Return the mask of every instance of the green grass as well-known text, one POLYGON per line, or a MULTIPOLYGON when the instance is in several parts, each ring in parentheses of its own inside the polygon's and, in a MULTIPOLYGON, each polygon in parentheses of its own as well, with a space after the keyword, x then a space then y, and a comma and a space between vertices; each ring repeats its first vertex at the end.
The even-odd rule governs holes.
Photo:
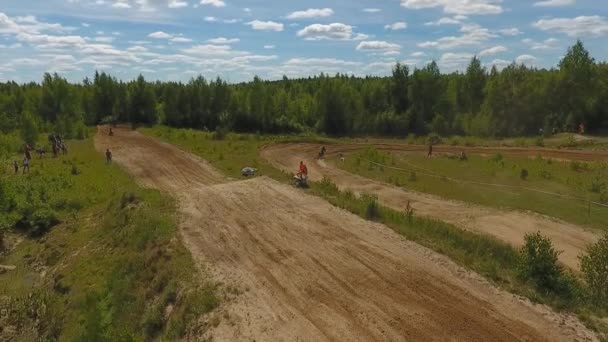
MULTIPOLYGON (((477 272, 507 291, 527 297, 536 302, 548 304, 559 310, 566 310, 578 314, 588 326, 603 334, 608 333, 608 325, 600 318, 608 315, 581 296, 567 297, 540 291, 530 284, 518 280, 517 275, 518 251, 509 245, 487 236, 465 231, 447 223, 396 211, 379 205, 372 194, 358 197, 351 192, 339 191, 335 185, 327 180, 320 182, 311 182, 308 192, 321 197, 338 207, 345 209, 364 218, 374 220, 382 223, 411 240, 449 257, 460 265, 477 272)), ((183 130, 164 127, 155 127, 142 130, 147 134, 160 138, 206 159, 218 169, 235 178, 242 178, 239 173, 240 168, 247 165, 260 168, 261 174, 286 183, 289 178, 282 172, 273 168, 259 157, 259 149, 266 143, 286 141, 316 140, 312 137, 267 137, 248 135, 229 134, 225 140, 212 140, 212 133, 190 130, 183 130)))
POLYGON ((157 337, 172 341, 185 333, 189 323, 218 305, 215 286, 196 272, 190 255, 180 242, 176 231, 175 202, 158 191, 142 189, 116 165, 105 165, 103 156, 95 151, 91 140, 70 142, 70 155, 61 158, 33 159, 31 175, 14 175, 11 171, 0 174, 0 185, 11 198, 12 208, 7 215, 3 212, 3 222, 12 222, 10 216, 19 216, 23 207, 33 206, 36 211, 41 205, 52 211, 60 223, 41 236, 33 237, 19 230, 7 233, 6 244, 12 246, 0 256, 0 264, 17 266, 15 270, 0 274, 0 293, 8 298, 8 315, 1 324, 15 328, 23 340, 98 341, 146 340, 157 337), (165 309, 173 305, 173 312, 165 318, 165 309), (17 238, 24 240, 15 246, 11 242, 17 238))
MULTIPOLYGON (((574 134, 568 133, 562 133, 546 137, 538 136, 526 137, 506 138, 502 139, 496 138, 487 138, 468 136, 456 136, 442 137, 441 144, 453 146, 469 146, 492 147, 518 147, 564 149, 591 150, 604 151, 608 150, 608 137, 602 136, 589 136, 590 140, 576 140, 574 134)), ((428 136, 418 136, 411 134, 406 137, 404 141, 408 144, 424 145, 428 144, 428 136)))
POLYGON ((608 229, 608 208, 592 205, 585 201, 608 202, 608 162, 571 162, 543 159, 539 157, 531 158, 504 157, 500 155, 484 156, 470 154, 467 161, 461 161, 455 155, 437 154, 431 159, 420 153, 401 154, 380 152, 372 148, 355 154, 347 158, 345 163, 340 163, 339 167, 353 173, 413 190, 437 195, 446 198, 484 205, 490 207, 529 210, 577 224, 603 229, 608 229), (583 199, 574 200, 531 191, 523 188, 530 188, 583 199), (508 188, 458 182, 451 179, 513 186, 508 188), (523 169, 529 171, 526 180, 520 178, 523 169), (378 162, 388 167, 382 167, 369 162, 378 162))

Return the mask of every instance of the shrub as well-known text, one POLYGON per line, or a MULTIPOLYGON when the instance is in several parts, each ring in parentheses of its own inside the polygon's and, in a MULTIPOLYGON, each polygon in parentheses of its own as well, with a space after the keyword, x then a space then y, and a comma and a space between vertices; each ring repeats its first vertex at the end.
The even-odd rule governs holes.
POLYGON ((588 247, 585 255, 580 256, 582 274, 592 299, 597 303, 601 303, 608 308, 608 234, 607 234, 596 243, 588 247))
POLYGON ((499 162, 503 161, 503 157, 501 153, 497 153, 491 157, 490 160, 494 162, 499 162))
POLYGON ((527 179, 529 174, 528 170, 524 168, 520 172, 520 177, 522 180, 526 180, 527 179))
POLYGON ((128 205, 132 204, 136 204, 140 201, 139 200, 136 194, 129 192, 125 193, 124 192, 121 198, 120 207, 123 209, 127 207, 128 205))
POLYGON ((224 140, 227 136, 229 131, 227 128, 219 127, 218 127, 213 134, 212 137, 213 140, 224 140))
POLYGON ((580 172, 585 170, 587 169, 587 165, 584 163, 576 161, 572 161, 571 163, 570 161, 570 168, 574 171, 580 172))
POLYGON ((73 175, 77 175, 81 174, 81 172, 79 168, 77 168, 74 164, 71 169, 71 174, 73 175))
POLYGON ((39 207, 29 207, 25 209, 22 218, 17 222, 16 227, 35 237, 38 237, 43 235, 60 222, 56 212, 50 208, 45 206, 41 206, 39 207))
POLYGON ((408 179, 409 182, 415 182, 417 181, 417 177, 416 172, 412 171, 411 171, 409 176, 408 179))
POLYGON ((551 240, 537 232, 533 234, 526 234, 524 246, 521 247, 519 255, 519 262, 517 268, 518 276, 525 281, 532 281, 540 289, 553 292, 559 289, 562 279, 563 268, 558 263, 558 257, 560 253, 554 249, 551 240))
POLYGON ((441 138, 438 134, 434 133, 430 133, 427 139, 427 143, 431 145, 435 145, 443 143, 441 138))
POLYGON ((142 327, 147 337, 150 338, 156 337, 162 330, 164 326, 163 313, 161 305, 156 305, 152 306, 144 316, 142 322, 142 327))
POLYGON ((594 193, 602 193, 605 188, 605 182, 599 177, 595 177, 597 178, 592 179, 590 187, 590 191, 594 193))
POLYGON ((540 136, 535 139, 535 145, 539 147, 543 147, 544 145, 544 140, 543 136, 540 136))
POLYGON ((407 221, 407 222, 412 223, 414 216, 414 210, 409 201, 408 200, 407 205, 405 211, 405 217, 407 221))
POLYGON ((551 178, 552 180, 552 176, 551 172, 550 172, 546 170, 541 170, 540 175, 542 178, 550 180, 551 178))
POLYGON ((378 204, 378 199, 376 195, 366 194, 362 194, 361 197, 361 201, 364 203, 365 207, 365 215, 367 219, 374 220, 380 217, 379 205, 378 204))
POLYGON ((599 198, 600 203, 604 204, 608 204, 608 191, 604 190, 600 195, 599 198))

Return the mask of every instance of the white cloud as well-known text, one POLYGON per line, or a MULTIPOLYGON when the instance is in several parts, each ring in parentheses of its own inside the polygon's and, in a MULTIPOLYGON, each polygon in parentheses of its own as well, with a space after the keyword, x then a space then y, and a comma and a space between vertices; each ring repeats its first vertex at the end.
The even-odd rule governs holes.
POLYGON ((247 13, 250 13, 251 11, 251 9, 249 8, 244 8, 243 11, 247 13))
POLYGON ((376 13, 381 12, 381 9, 375 8, 365 8, 361 11, 368 13, 376 13))
POLYGON ((183 43, 192 42, 193 40, 189 38, 178 36, 180 37, 174 37, 170 39, 171 42, 178 43, 183 43))
POLYGON ((368 38, 368 36, 363 34, 354 34, 352 26, 340 23, 334 23, 330 24, 317 24, 309 25, 297 32, 297 36, 302 37, 307 40, 363 40, 368 38))
POLYGON ((427 22, 423 25, 428 26, 437 26, 451 24, 460 24, 461 22, 461 20, 455 18, 449 17, 443 17, 438 20, 433 22, 427 22))
POLYGON ((198 45, 187 48, 182 49, 182 52, 189 54, 200 56, 209 57, 221 57, 242 55, 246 53, 234 50, 228 45, 220 45, 206 44, 204 45, 198 45))
POLYGON ((362 64, 358 62, 347 61, 339 59, 327 58, 293 58, 284 63, 287 65, 305 66, 308 65, 332 65, 351 66, 355 66, 362 64))
POLYGON ((315 9, 311 8, 306 10, 300 11, 296 11, 289 14, 286 18, 289 19, 298 19, 313 18, 326 17, 330 16, 334 14, 334 12, 331 8, 315 9))
POLYGON ((127 48, 127 51, 134 52, 147 52, 148 50, 148 49, 142 46, 134 46, 127 48))
POLYGON ((420 52, 415 52, 410 55, 413 57, 421 57, 426 55, 426 53, 419 51, 420 52))
POLYGON ((499 71, 513 63, 507 60, 499 59, 495 59, 489 64, 490 68, 492 66, 496 66, 496 67, 499 71))
POLYGON ((201 0, 200 3, 202 5, 209 5, 215 7, 225 7, 226 5, 224 1, 220 0, 201 0))
POLYGON ((497 54, 508 51, 506 47, 500 45, 491 48, 485 49, 479 52, 478 56, 496 55, 497 54))
POLYGON ((230 44, 237 43, 241 40, 237 38, 233 38, 229 39, 224 37, 217 37, 219 38, 215 38, 207 40, 208 43, 215 44, 230 44))
POLYGON ((211 22, 216 22, 219 20, 215 17, 211 16, 206 16, 205 18, 204 16, 204 21, 211 22))
POLYGON ((576 0, 548 0, 544 1, 535 2, 533 6, 548 7, 556 7, 572 5, 576 3, 576 0))
POLYGON ((537 58, 531 55, 523 54, 525 55, 521 55, 516 58, 515 61, 518 64, 523 64, 529 66, 534 64, 537 60, 537 58))
POLYGON ((188 6, 188 2, 180 0, 170 0, 168 4, 168 8, 181 8, 186 7, 188 6))
POLYGON ((533 41, 535 40, 527 38, 522 40, 523 43, 529 46, 531 50, 542 50, 553 49, 558 47, 559 40, 552 38, 547 39, 541 42, 533 41))
POLYGON ((392 24, 385 25, 385 29, 396 30, 402 30, 407 28, 407 23, 403 22, 396 22, 392 24))
POLYGON ((255 30, 268 31, 274 31, 278 32, 283 31, 284 27, 283 23, 279 23, 271 21, 265 21, 255 20, 247 23, 245 24, 251 26, 251 28, 255 30))
POLYGON ((275 49, 275 45, 264 45, 264 49, 275 49))
POLYGON ((487 29, 475 24, 463 24, 460 30, 463 34, 460 36, 452 36, 440 38, 436 41, 428 41, 417 44, 419 47, 426 48, 433 47, 442 50, 452 49, 464 46, 473 46, 482 44, 491 38, 497 37, 487 29))
POLYGON ((114 41, 116 39, 113 37, 96 37, 93 39, 97 42, 106 43, 110 43, 114 41))
POLYGON ((444 53, 441 57, 438 63, 441 67, 450 70, 463 69, 470 61, 473 57, 473 55, 468 53, 444 53))
POLYGON ((401 0, 401 6, 413 9, 421 9, 438 7, 442 7, 445 13, 465 15, 480 15, 499 14, 503 12, 503 8, 500 6, 501 0, 401 0))
POLYGON ((112 4, 112 7, 117 8, 121 8, 126 9, 131 8, 131 6, 126 0, 120 1, 120 0, 112 4))
POLYGON ((84 23, 81 23, 81 26, 86 27, 90 27, 90 24, 86 23, 82 22, 84 23))
POLYGON ((608 35, 608 22, 605 17, 594 15, 596 16, 581 16, 574 18, 564 18, 542 19, 534 23, 533 26, 544 31, 556 31, 574 37, 594 36, 596 37, 608 35))
POLYGON ((502 29, 498 31, 501 34, 505 36, 516 36, 522 34, 522 32, 517 28, 508 28, 506 29, 502 29))
POLYGON ((384 41, 364 41, 360 42, 356 48, 356 50, 361 51, 372 51, 376 52, 381 51, 397 51, 401 49, 401 46, 397 44, 391 43, 384 41))
POLYGON ((161 31, 157 31, 148 35, 148 37, 158 39, 169 39, 173 37, 172 35, 166 33, 161 31))

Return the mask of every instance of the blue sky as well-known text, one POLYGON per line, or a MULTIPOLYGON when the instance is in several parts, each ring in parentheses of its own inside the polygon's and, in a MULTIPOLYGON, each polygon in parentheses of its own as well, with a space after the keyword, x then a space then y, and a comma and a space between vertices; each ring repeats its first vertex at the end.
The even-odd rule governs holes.
POLYGON ((57 72, 73 81, 79 81, 99 70, 108 72, 121 79, 131 79, 141 73, 148 79, 186 81, 199 73, 208 78, 219 76, 232 82, 247 81, 255 75, 268 79, 314 75, 323 72, 333 74, 337 72, 359 75, 387 75, 396 60, 418 68, 435 59, 443 72, 462 70, 473 55, 478 55, 484 64, 501 67, 513 61, 539 67, 554 67, 568 47, 578 38, 582 39, 595 59, 608 60, 608 6, 605 0, 341 0, 330 1, 310 0, 56 0, 0 0, 0 81, 15 80, 19 82, 40 80, 43 72, 57 72))

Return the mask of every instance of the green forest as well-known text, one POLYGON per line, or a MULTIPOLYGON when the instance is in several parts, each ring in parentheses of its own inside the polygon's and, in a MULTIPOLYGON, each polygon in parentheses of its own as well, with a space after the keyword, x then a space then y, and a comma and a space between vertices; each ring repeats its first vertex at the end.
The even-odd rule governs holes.
POLYGON ((407 65, 395 64, 390 77, 357 77, 338 74, 333 76, 323 74, 310 78, 266 81, 256 77, 251 82, 232 84, 220 79, 208 80, 200 76, 187 82, 148 82, 141 76, 127 83, 105 73, 95 73, 94 77, 73 85, 57 74, 45 74, 41 83, 18 84, 14 82, 0 83, 0 130, 5 133, 21 129, 23 138, 32 142, 37 132, 56 132, 68 138, 86 134, 85 127, 101 123, 163 124, 174 127, 188 127, 197 129, 268 133, 297 133, 308 132, 339 136, 366 135, 391 136, 406 136, 410 134, 471 135, 485 137, 521 136, 575 130, 582 122, 590 133, 608 132, 608 63, 594 60, 581 42, 577 41, 566 53, 557 68, 546 70, 513 64, 501 70, 485 68, 477 57, 473 58, 464 72, 442 73, 436 63, 432 62, 422 68, 410 69, 407 65))

